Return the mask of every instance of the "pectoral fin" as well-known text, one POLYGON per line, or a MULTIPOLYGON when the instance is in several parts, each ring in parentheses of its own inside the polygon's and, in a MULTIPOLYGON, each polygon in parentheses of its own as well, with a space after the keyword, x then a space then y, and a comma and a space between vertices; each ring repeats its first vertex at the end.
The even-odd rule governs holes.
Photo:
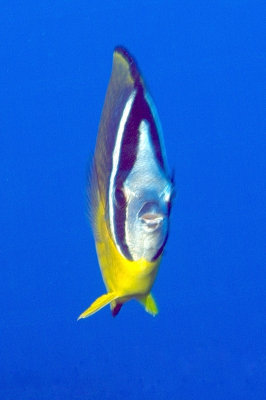
POLYGON ((148 295, 137 300, 139 300, 139 301, 144 307, 146 311, 147 312, 154 316, 158 314, 158 308, 154 299, 151 293, 148 294, 148 295))
POLYGON ((116 292, 112 292, 105 294, 96 299, 90 306, 90 307, 83 312, 78 318, 78 320, 90 316, 98 311, 119 297, 116 292))

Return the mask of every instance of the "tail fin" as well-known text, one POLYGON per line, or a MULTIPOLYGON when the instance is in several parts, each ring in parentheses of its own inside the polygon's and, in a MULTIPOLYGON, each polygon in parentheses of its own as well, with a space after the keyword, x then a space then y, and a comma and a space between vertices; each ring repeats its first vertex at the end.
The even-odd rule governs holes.
POLYGON ((111 292, 106 294, 105 294, 96 299, 90 306, 90 307, 83 312, 78 318, 78 320, 92 315, 119 297, 116 292, 111 292))
POLYGON ((147 312, 154 316, 155 316, 159 313, 157 305, 151 293, 149 293, 149 294, 142 298, 138 299, 139 301, 144 307, 146 311, 147 312))

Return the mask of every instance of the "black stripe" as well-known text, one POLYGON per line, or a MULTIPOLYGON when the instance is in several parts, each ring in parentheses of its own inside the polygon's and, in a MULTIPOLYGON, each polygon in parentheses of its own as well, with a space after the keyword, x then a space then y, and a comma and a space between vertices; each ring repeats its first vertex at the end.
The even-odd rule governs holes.
POLYGON ((136 160, 139 138, 139 128, 141 121, 145 120, 149 122, 150 127, 151 139, 157 161, 164 171, 164 165, 159 136, 157 128, 152 113, 143 93, 143 87, 139 86, 133 105, 126 124, 121 146, 116 184, 121 185, 127 177, 133 167, 136 160))

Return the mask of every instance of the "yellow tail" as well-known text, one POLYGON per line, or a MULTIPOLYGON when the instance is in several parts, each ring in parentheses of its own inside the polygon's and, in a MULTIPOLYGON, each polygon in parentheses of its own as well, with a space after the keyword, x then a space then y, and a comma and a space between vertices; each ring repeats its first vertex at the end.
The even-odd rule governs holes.
POLYGON ((90 306, 90 307, 83 312, 78 318, 78 320, 92 315, 119 297, 116 292, 111 292, 106 294, 105 294, 96 299, 90 306))

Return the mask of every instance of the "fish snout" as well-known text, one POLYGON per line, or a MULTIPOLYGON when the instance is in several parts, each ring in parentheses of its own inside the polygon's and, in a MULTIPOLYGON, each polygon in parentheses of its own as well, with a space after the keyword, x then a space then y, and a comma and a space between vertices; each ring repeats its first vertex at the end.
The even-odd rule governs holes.
POLYGON ((147 202, 142 208, 139 213, 138 217, 142 224, 142 226, 146 232, 151 232, 155 231, 161 227, 164 221, 166 216, 163 211, 159 204, 155 202, 147 202))

